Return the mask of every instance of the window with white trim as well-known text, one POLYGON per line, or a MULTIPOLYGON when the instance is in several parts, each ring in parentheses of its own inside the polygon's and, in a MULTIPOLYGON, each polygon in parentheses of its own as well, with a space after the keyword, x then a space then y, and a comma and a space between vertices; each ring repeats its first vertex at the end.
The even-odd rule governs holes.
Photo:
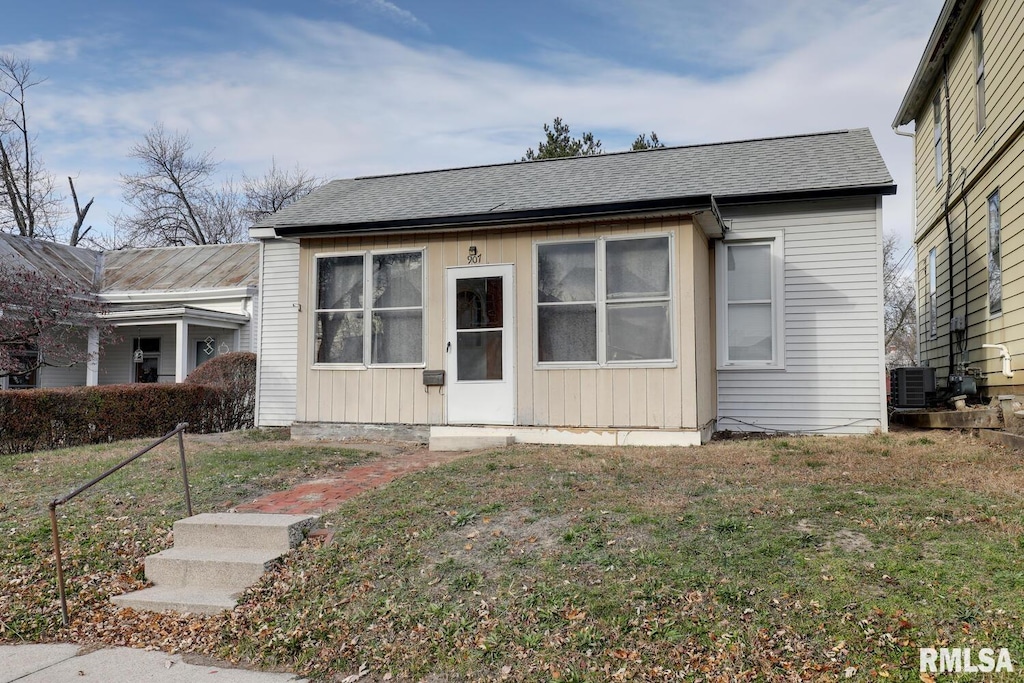
POLYGON ((421 365, 424 358, 424 285, 423 250, 399 252, 372 252, 320 255, 316 258, 316 288, 314 351, 314 363, 318 365, 347 365, 374 366, 421 365))
POLYGON ((769 233, 747 234, 744 238, 722 242, 717 250, 719 368, 784 368, 783 331, 783 242, 782 233, 769 233))
POLYGON ((537 243, 536 263, 537 363, 564 365, 664 364, 673 362, 672 303, 672 244, 669 234, 563 242, 537 243))
POLYGON ((989 304, 989 313, 994 316, 1002 313, 1001 245, 1001 221, 1000 198, 999 189, 990 195, 987 202, 988 210, 988 233, 989 237, 988 260, 989 304))

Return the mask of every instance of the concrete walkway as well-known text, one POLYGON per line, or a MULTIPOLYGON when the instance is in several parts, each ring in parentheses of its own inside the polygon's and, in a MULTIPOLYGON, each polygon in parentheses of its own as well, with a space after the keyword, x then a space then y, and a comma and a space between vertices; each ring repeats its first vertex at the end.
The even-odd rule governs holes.
POLYGON ((80 647, 70 644, 0 645, 0 683, 64 683, 70 681, 91 681, 96 683, 186 683, 199 681, 223 683, 277 683, 305 681, 287 673, 270 673, 223 667, 219 664, 204 664, 202 658, 120 647, 80 652, 80 647), (210 674, 217 674, 214 680, 210 674))

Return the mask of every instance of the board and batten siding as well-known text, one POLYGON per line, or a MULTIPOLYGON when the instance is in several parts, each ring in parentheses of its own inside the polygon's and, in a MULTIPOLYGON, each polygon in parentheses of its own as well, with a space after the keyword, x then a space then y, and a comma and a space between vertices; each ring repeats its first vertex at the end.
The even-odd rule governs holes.
POLYGON ((261 289, 254 305, 258 336, 257 393, 257 427, 291 426, 296 414, 297 358, 299 284, 299 245, 294 241, 278 240, 262 240, 260 252, 261 289))
POLYGON ((883 323, 881 279, 881 199, 873 198, 722 208, 731 236, 741 237, 744 232, 769 230, 784 231, 784 333, 785 369, 722 369, 718 371, 718 429, 739 431, 768 430, 822 432, 832 434, 868 433, 887 428, 884 388, 883 323))
POLYGON ((575 223, 524 230, 487 230, 411 235, 302 239, 299 273, 302 305, 299 318, 297 421, 314 422, 445 425, 445 397, 441 388, 422 386, 422 367, 350 369, 316 367, 312 361, 312 330, 315 305, 314 264, 317 254, 373 250, 424 249, 426 278, 426 369, 446 369, 445 340, 445 274, 448 267, 465 265, 469 246, 477 247, 481 264, 515 264, 515 339, 516 425, 581 428, 637 427, 692 430, 706 426, 714 420, 714 362, 707 349, 713 340, 707 309, 712 308, 708 283, 710 248, 702 232, 687 218, 674 217, 575 223), (551 368, 536 367, 534 353, 534 250, 536 242, 581 239, 648 233, 672 234, 674 247, 675 367, 551 368), (698 359, 706 364, 698 372, 698 359))

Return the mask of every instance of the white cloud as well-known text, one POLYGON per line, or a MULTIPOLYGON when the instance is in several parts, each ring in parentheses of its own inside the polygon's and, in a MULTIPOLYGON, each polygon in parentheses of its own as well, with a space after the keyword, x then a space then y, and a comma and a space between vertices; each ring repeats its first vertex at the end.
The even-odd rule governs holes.
POLYGON ((83 39, 76 39, 52 40, 38 39, 21 43, 16 43, 0 45, 0 54, 12 54, 21 59, 25 59, 35 64, 43 64, 49 62, 76 59, 83 45, 83 39))
POLYGON ((411 12, 396 5, 388 0, 346 0, 348 4, 354 5, 372 13, 382 16, 394 22, 426 32, 430 32, 430 27, 411 12))
MULTIPOLYGON (((625 148, 637 133, 654 130, 667 144, 685 144, 870 126, 901 191, 897 199, 886 201, 886 225, 910 235, 910 141, 893 135, 888 128, 922 49, 929 25, 915 34, 896 22, 902 4, 890 12, 848 13, 839 23, 822 22, 798 44, 733 75, 704 79, 690 75, 627 67, 584 55, 548 52, 539 66, 526 67, 477 58, 444 47, 410 46, 341 24, 250 14, 247 30, 259 38, 255 51, 166 57, 149 65, 134 64, 133 75, 150 68, 148 77, 113 91, 80 86, 67 90, 52 87, 38 97, 39 144, 49 167, 60 175, 81 171, 80 194, 98 193, 96 212, 117 213, 117 174, 133 170, 126 151, 158 119, 169 128, 190 132, 197 149, 213 149, 226 174, 261 173, 274 157, 283 168, 298 164, 318 174, 342 177, 515 160, 541 137, 541 124, 561 115, 576 131, 593 130, 609 150, 625 148)), ((781 40, 764 39, 759 55, 781 40)))

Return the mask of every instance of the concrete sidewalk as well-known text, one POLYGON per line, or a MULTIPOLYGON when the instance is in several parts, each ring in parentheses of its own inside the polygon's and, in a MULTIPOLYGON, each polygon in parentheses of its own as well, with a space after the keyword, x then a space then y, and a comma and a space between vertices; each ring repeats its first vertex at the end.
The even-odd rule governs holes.
MULTIPOLYGON (((218 664, 208 665, 186 663, 182 655, 171 655, 161 652, 120 647, 81 652, 79 646, 71 644, 30 644, 11 646, 0 646, 0 683, 54 683, 72 681, 92 681, 96 683, 185 683, 199 681, 223 683, 277 683, 305 681, 290 674, 260 672, 241 669, 226 668, 218 664), (217 674, 214 680, 209 674, 217 674)), ((203 659, 189 657, 195 662, 203 659)))

